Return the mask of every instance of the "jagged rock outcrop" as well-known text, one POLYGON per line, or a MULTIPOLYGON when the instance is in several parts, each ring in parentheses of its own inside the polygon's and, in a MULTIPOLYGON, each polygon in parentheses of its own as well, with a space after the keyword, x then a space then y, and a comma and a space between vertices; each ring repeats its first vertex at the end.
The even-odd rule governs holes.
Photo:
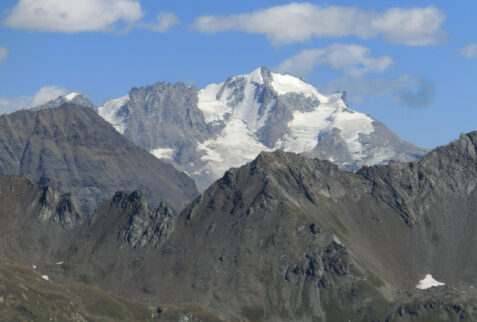
MULTIPOLYGON (((117 285, 118 274, 129 279, 134 271, 133 267, 126 268, 137 252, 152 251, 164 244, 173 232, 176 218, 167 204, 162 201, 157 209, 149 210, 144 196, 138 191, 116 193, 112 199, 104 202, 92 213, 88 216, 76 210, 74 201, 69 194, 61 195, 48 186, 38 186, 24 176, 0 176, 0 232, 2 239, 0 246, 0 255, 5 255, 18 262, 37 267, 50 275, 52 279, 68 280, 65 275, 71 275, 69 279, 90 281, 89 273, 95 276, 92 281, 103 282, 108 273, 108 284, 117 285)), ((120 282, 118 289, 123 289, 120 282)))
POLYGON ((150 211, 140 193, 136 191, 126 196, 125 193, 119 192, 113 198, 112 203, 120 203, 122 207, 132 207, 126 224, 120 230, 118 238, 123 242, 134 248, 149 245, 157 247, 162 245, 174 229, 174 217, 169 207, 162 201, 157 209, 150 211))
POLYGON ((183 173, 178 172, 171 165, 156 159, 146 151, 134 145, 116 131, 90 108, 73 105, 64 105, 58 108, 41 109, 37 111, 20 111, 7 115, 0 116, 0 175, 16 174, 29 176, 34 182, 52 187, 60 193, 71 193, 77 203, 78 208, 84 213, 89 213, 103 201, 110 198, 118 190, 141 190, 153 207, 157 207, 163 198, 177 213, 198 194, 194 182, 183 173))
POLYGON ((408 292, 406 299, 396 303, 392 303, 388 315, 385 320, 387 322, 394 321, 398 322, 405 321, 410 321, 414 322, 421 321, 475 321, 477 318, 477 304, 475 300, 477 293, 475 289, 472 287, 463 287, 459 289, 455 289, 446 287, 436 288, 432 288, 424 292, 420 291, 414 291, 408 292))

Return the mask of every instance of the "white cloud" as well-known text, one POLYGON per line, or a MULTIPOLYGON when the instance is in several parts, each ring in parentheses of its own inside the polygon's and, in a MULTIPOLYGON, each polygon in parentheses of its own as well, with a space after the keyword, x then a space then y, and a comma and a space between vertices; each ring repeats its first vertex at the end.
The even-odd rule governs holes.
POLYGON ((10 50, 5 47, 1 46, 0 47, 0 63, 1 63, 6 59, 10 52, 10 50))
POLYGON ((37 106, 45 103, 53 99, 55 99, 59 96, 64 95, 68 92, 66 88, 58 87, 60 86, 52 85, 54 86, 49 86, 43 87, 37 92, 35 94, 32 99, 32 106, 37 106))
POLYGON ((422 76, 418 76, 409 74, 405 74, 397 78, 373 77, 375 78, 361 77, 351 77, 347 76, 335 79, 326 85, 324 90, 329 93, 337 91, 346 91, 348 101, 352 103, 361 103, 371 98, 376 98, 386 96, 390 96, 396 103, 412 107, 418 107, 427 106, 433 103, 435 93, 435 89, 433 83, 422 76))
POLYGON ((114 30, 117 23, 122 20, 130 25, 142 18, 143 14, 140 3, 135 0, 86 0, 76 1, 54 0, 20 0, 3 22, 4 25, 12 28, 33 31, 72 33, 87 31, 109 31, 114 30))
POLYGON ((0 114, 6 113, 10 113, 17 110, 30 108, 36 106, 41 105, 51 100, 55 99, 59 96, 64 95, 68 92, 66 88, 59 87, 59 86, 54 85, 50 86, 43 87, 32 96, 23 96, 12 98, 0 97, 0 114))
POLYGON ((370 22, 370 26, 383 35, 388 42, 415 46, 436 44, 442 41, 446 36, 446 32, 439 28, 446 18, 444 11, 432 7, 406 9, 398 8, 392 8, 380 15, 376 17, 370 22))
POLYGON ((307 3, 291 3, 283 6, 277 6, 242 14, 237 14, 226 16, 215 16, 211 15, 199 17, 192 26, 202 33, 214 33, 233 30, 256 34, 264 34, 275 44, 282 44, 305 41, 312 38, 334 38, 348 36, 355 36, 365 39, 381 36, 388 42, 414 46, 432 45, 441 42, 447 34, 440 28, 445 19, 445 13, 436 7, 414 8, 410 9, 392 8, 380 13, 355 7, 343 7, 337 6, 323 7, 307 3))
POLYGON ((161 12, 157 15, 156 19, 156 23, 152 24, 145 24, 144 26, 145 28, 155 32, 159 32, 163 33, 168 31, 171 26, 178 24, 180 24, 180 19, 173 13, 165 12, 161 12))
POLYGON ((26 97, 22 96, 20 97, 14 98, 12 99, 4 97, 0 97, 0 114, 10 113, 14 111, 26 108, 31 105, 31 101, 32 103, 31 97, 26 97))
POLYGON ((275 70, 282 73, 288 73, 299 76, 304 76, 310 73, 319 65, 324 65, 333 70, 344 69, 348 75, 358 76, 370 72, 383 72, 394 64, 392 58, 386 55, 375 57, 370 57, 371 49, 358 45, 347 45, 335 44, 333 45, 319 49, 306 49, 282 62, 275 70))
POLYGON ((477 57, 477 43, 472 43, 464 47, 459 50, 459 54, 464 56, 468 59, 476 59, 477 57))

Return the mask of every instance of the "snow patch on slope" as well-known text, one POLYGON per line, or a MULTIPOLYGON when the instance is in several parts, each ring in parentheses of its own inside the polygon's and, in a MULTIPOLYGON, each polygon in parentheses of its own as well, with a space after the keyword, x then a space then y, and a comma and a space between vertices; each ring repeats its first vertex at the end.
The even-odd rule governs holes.
POLYGON ((331 123, 330 119, 336 111, 335 106, 321 105, 320 108, 310 112, 303 112, 297 111, 293 112, 293 119, 288 124, 289 133, 286 134, 282 139, 278 140, 275 147, 287 151, 299 153, 313 149, 316 146, 317 142, 318 133, 325 130, 331 130, 331 123))
POLYGON ((174 149, 168 148, 157 148, 150 151, 150 153, 151 153, 159 159, 167 159, 171 160, 173 159, 174 149))
POLYGON ((370 134, 375 131, 372 124, 373 120, 367 115, 354 111, 340 105, 339 113, 335 113, 332 124, 336 128, 341 129, 341 136, 345 141, 354 160, 364 157, 363 152, 363 147, 358 137, 362 134, 370 134))
MULTIPOLYGON (((262 115, 260 118, 259 112, 261 105, 257 101, 255 95, 257 90, 257 86, 263 83, 263 80, 259 71, 255 71, 249 75, 242 76, 245 80, 245 86, 243 89, 243 98, 240 103, 235 106, 232 113, 232 117, 236 119, 242 120, 246 125, 249 131, 253 132, 257 130, 264 125, 266 119, 266 115, 262 115)), ((228 95, 232 95, 226 91, 228 95)))
POLYGON ((72 100, 79 95, 80 95, 80 94, 76 92, 73 92, 69 94, 64 96, 64 97, 67 101, 71 101, 72 100))
POLYGON ((219 91, 223 84, 212 84, 203 89, 199 91, 198 100, 198 107, 204 115, 206 123, 210 123, 224 120, 225 113, 231 113, 231 108, 224 102, 217 99, 217 95, 219 91))
POLYGON ((275 91, 280 95, 284 95, 290 93, 302 93, 306 97, 315 97, 322 101, 327 101, 327 97, 320 94, 312 85, 308 84, 296 77, 289 75, 284 75, 275 73, 271 73, 273 79, 271 84, 275 91))
POLYGON ((297 153, 301 153, 307 151, 312 150, 318 143, 317 139, 320 133, 330 132, 334 127, 341 131, 340 135, 347 145, 350 152, 354 159, 358 159, 362 157, 363 148, 359 140, 360 134, 369 134, 373 132, 374 128, 372 124, 373 120, 367 115, 349 109, 343 101, 340 96, 335 94, 326 100, 321 100, 322 104, 318 106, 312 112, 306 112, 294 111, 293 118, 288 124, 289 132, 281 139, 276 144, 275 149, 280 149, 297 153))
POLYGON ((242 120, 250 131, 254 131, 263 126, 266 120, 266 113, 260 117, 259 112, 261 105, 257 102, 256 97, 257 86, 264 83, 261 74, 261 69, 258 69, 250 74, 237 76, 224 83, 218 84, 212 84, 201 90, 198 97, 198 107, 204 115, 207 123, 225 121, 230 118, 242 120), (237 89, 235 82, 239 82, 243 81, 244 88, 240 89, 242 96, 237 104, 237 98, 234 93, 237 89))
POLYGON ((424 289, 428 289, 432 287, 442 286, 446 284, 445 283, 439 282, 433 278, 431 274, 427 274, 424 279, 421 280, 416 286, 416 288, 424 290, 424 289))
POLYGON ((198 144, 198 149, 205 153, 201 158, 202 161, 208 161, 205 172, 209 175, 216 177, 221 175, 231 167, 239 167, 253 159, 262 151, 269 151, 268 148, 256 140, 254 136, 250 134, 245 123, 241 120, 235 118, 230 120, 217 138, 203 142, 198 144))
POLYGON ((125 120, 117 115, 119 110, 122 106, 126 105, 129 100, 129 94, 120 98, 110 100, 98 108, 98 113, 103 119, 112 124, 115 129, 119 132, 123 134, 127 127, 127 124, 123 121, 125 120))

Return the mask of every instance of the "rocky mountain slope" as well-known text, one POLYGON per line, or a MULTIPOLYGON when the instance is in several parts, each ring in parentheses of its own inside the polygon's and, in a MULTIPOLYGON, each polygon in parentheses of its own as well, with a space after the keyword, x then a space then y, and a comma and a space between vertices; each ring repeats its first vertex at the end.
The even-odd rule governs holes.
POLYGON ((133 88, 128 95, 118 99, 111 100, 98 108, 98 113, 121 133, 156 156, 173 164, 176 168, 187 172, 196 182, 200 191, 204 189, 231 167, 238 167, 252 160, 262 151, 284 150, 303 154, 308 157, 317 157, 330 160, 345 169, 356 170, 363 165, 381 164, 390 160, 413 161, 421 157, 426 151, 400 139, 384 125, 368 116, 350 109, 341 93, 328 96, 320 94, 315 88, 296 77, 274 73, 265 68, 259 68, 250 74, 232 77, 220 84, 212 84, 201 90, 181 84, 160 83, 140 88, 133 88))
POLYGON ((58 317, 75 314, 67 320, 82 321, 81 316, 88 320, 117 320, 131 315, 127 308, 136 308, 132 313, 143 313, 146 307, 148 314, 145 318, 137 314, 133 320, 149 320, 152 312, 159 321, 178 321, 186 319, 202 321, 224 321, 219 316, 197 303, 177 302, 173 303, 154 300, 151 292, 155 287, 145 276, 156 275, 152 266, 156 263, 155 253, 173 231, 176 218, 169 207, 163 203, 155 210, 149 210, 145 198, 137 191, 129 193, 119 192, 88 216, 77 210, 69 194, 60 195, 51 188, 37 185, 24 176, 9 175, 0 177, 0 313, 4 312, 6 316, 32 318, 32 313, 37 317, 47 315, 58 317), (127 298, 132 297, 154 305, 148 307, 132 303, 125 307, 121 300, 108 297, 85 285, 76 285, 72 287, 58 287, 49 282, 61 282, 69 286, 71 282, 94 284, 127 298), (38 305, 24 299, 17 291, 20 286, 12 287, 19 278, 28 291, 46 296, 38 305), (16 264, 20 263, 34 268, 35 274, 16 264), (57 307, 63 301, 72 300, 72 306, 57 307), (49 284, 41 280, 41 276, 48 276, 49 284), (10 273, 2 274, 3 264, 10 273), (4 262, 2 256, 15 262, 4 262), (149 272, 142 271, 144 266, 148 266, 149 272), (95 298, 102 302, 95 305, 95 298), (161 303, 160 309, 153 303, 161 303), (108 306, 103 309, 98 304, 108 306))
POLYGON ((111 197, 117 190, 138 189, 142 191, 153 206, 158 206, 163 198, 175 211, 179 211, 198 194, 194 182, 186 175, 176 170, 171 165, 159 160, 146 151, 136 146, 116 131, 90 108, 67 104, 57 108, 40 109, 36 111, 20 111, 7 115, 0 116, 0 175, 17 174, 30 176, 33 181, 43 185, 47 184, 63 193, 67 192, 73 195, 79 209, 86 213, 90 212, 102 201, 111 197))
POLYGON ((0 177, 0 250, 2 254, 22 263, 35 266, 55 281, 81 281, 94 284, 114 293, 163 307, 172 307, 178 303, 195 303, 204 314, 227 320, 272 321, 422 321, 475 320, 477 312, 475 284, 477 280, 476 258, 469 255, 477 251, 477 223, 474 215, 477 204, 477 132, 472 132, 448 145, 435 149, 418 162, 392 162, 388 165, 365 167, 355 173, 342 171, 331 162, 304 158, 294 153, 284 152, 262 153, 253 161, 238 169, 230 170, 176 217, 172 215, 165 204, 154 210, 149 210, 144 198, 137 192, 117 192, 112 199, 101 204, 91 216, 85 217, 72 208, 68 196, 58 199, 43 196, 47 190, 19 176, 0 177), (446 285, 425 289, 415 288, 429 274, 446 285))

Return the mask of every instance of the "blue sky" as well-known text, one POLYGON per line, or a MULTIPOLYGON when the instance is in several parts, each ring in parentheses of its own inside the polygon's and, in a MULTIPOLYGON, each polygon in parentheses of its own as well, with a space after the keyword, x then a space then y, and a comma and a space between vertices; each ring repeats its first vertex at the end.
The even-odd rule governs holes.
POLYGON ((0 5, 0 113, 28 107, 69 91, 83 92, 96 104, 125 95, 133 87, 149 85, 159 81, 181 82, 201 88, 210 83, 220 83, 230 76, 248 73, 260 66, 300 76, 324 93, 347 90, 350 108, 366 113, 383 122, 401 137, 421 146, 430 147, 445 144, 463 132, 477 130, 477 40, 476 1, 361 1, 357 6, 355 1, 325 1, 292 2, 279 0, 226 2, 222 1, 90 0, 75 1, 57 0, 3 0, 0 5))

